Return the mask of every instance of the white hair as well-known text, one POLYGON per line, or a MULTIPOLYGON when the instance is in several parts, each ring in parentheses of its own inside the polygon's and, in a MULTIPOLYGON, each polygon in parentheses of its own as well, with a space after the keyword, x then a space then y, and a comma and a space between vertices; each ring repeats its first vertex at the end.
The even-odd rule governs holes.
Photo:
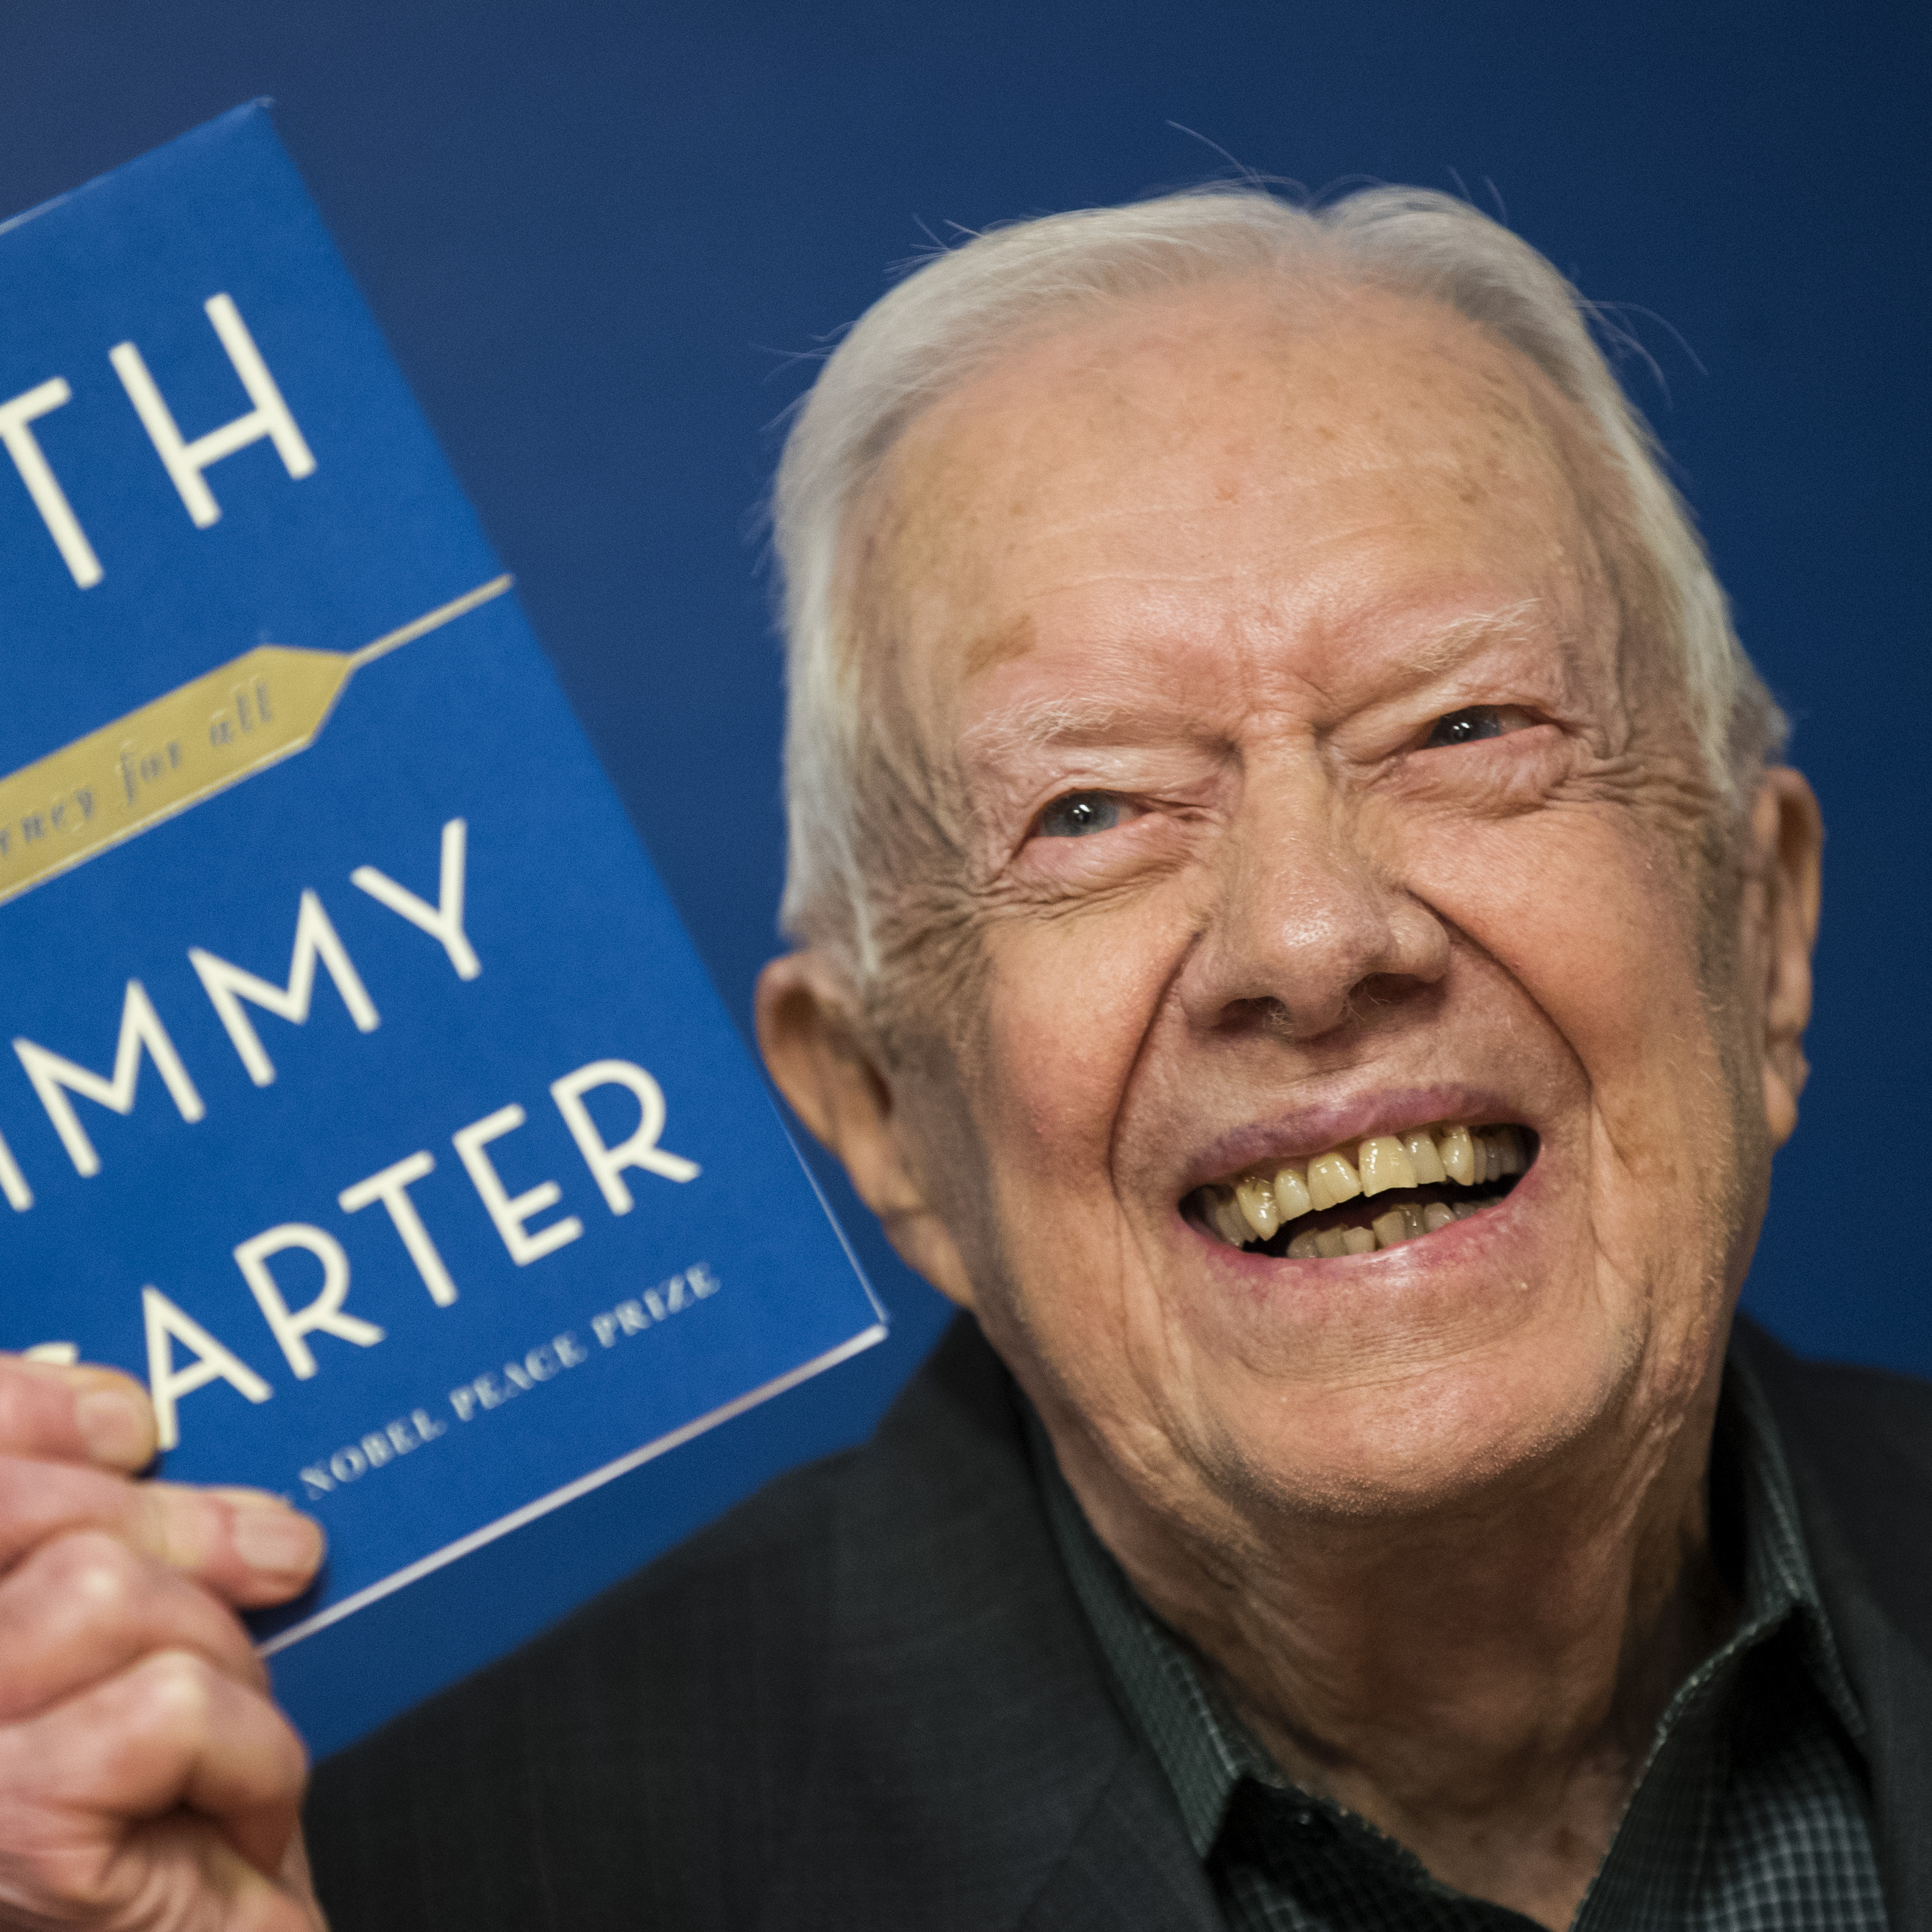
POLYGON ((1530 358, 1588 418, 1623 492, 1630 538, 1654 577, 1665 634, 1679 655, 1687 713, 1720 799, 1735 806, 1744 781, 1783 742, 1784 722, 1736 639, 1724 595, 1649 428, 1624 394, 1592 332, 1598 311, 1532 246, 1466 203, 1439 193, 1399 187, 1372 187, 1322 206, 1300 207, 1256 186, 1210 187, 1120 207, 1064 213, 994 229, 928 260, 866 312, 827 362, 790 428, 774 484, 773 535, 782 588, 789 700, 784 761, 790 850, 781 922, 789 934, 831 952, 859 986, 870 983, 880 964, 859 773, 868 725, 856 627, 841 603, 843 526, 860 493, 913 420, 1044 328, 1130 302, 1214 280, 1294 275, 1330 283, 1352 278, 1439 302, 1484 326, 1530 358))

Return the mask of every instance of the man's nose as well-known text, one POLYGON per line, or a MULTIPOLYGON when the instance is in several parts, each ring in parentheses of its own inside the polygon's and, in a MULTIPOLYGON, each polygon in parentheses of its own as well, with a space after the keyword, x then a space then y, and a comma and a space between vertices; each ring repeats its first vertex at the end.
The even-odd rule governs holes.
POLYGON ((1372 1001, 1378 1012, 1438 982, 1449 964, 1451 939, 1443 920, 1402 884, 1398 848, 1383 807, 1348 795, 1313 757, 1245 782, 1241 807, 1216 853, 1205 928, 1176 988, 1190 1023, 1203 1031, 1225 1032, 1262 1026, 1279 1036, 1312 1040, 1342 1027, 1372 1001))

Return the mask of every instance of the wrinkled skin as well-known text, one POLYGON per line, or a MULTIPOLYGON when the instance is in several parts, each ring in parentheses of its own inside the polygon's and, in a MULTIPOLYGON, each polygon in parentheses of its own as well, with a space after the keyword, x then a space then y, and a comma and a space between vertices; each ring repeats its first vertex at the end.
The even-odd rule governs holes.
POLYGON ((917 1268, 976 1317, 1035 1402, 1086 1514, 1150 1604, 1197 1646, 1285 1768, 1406 1841, 1443 1880, 1562 1925, 1604 1852, 1662 1704, 1730 1613, 1706 1552, 1700 1490, 1726 1335, 1802 1083, 1821 832, 1803 779, 1774 769, 1733 811, 1712 789, 1606 475, 1578 414, 1526 361, 1459 316, 1390 293, 1344 290, 1288 310, 1265 290, 1223 285, 1123 309, 1034 340, 910 428, 860 512, 848 578, 891 770, 930 787, 881 811, 924 838, 880 886, 891 976, 856 990, 820 951, 773 963, 760 987, 760 1034, 773 1074, 917 1268), (1251 1163, 1445 1118, 1527 1124, 1540 1139, 1535 1168, 1495 1210, 1382 1253, 1300 1262, 1238 1253, 1182 1214, 1188 1191, 1251 1163), (1101 830, 1054 837, 1045 809, 1072 794, 1100 794, 1101 830), (1492 706, 1496 736, 1430 746, 1438 720, 1492 706))

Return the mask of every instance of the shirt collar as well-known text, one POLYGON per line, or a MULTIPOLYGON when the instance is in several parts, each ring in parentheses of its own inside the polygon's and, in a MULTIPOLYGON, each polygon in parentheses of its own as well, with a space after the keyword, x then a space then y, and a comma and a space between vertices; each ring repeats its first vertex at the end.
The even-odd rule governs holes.
MULTIPOLYGON (((1119 1694, 1169 1780, 1197 1856, 1208 1858, 1244 1778, 1286 1792, 1294 1788, 1232 1711, 1186 1645, 1148 1610, 1091 1528, 1064 1478, 1045 1431, 1028 1405, 1025 1411, 1036 1475, 1061 1560, 1119 1694)), ((1737 1550, 1740 1613, 1735 1632, 1682 1686, 1658 1724, 1658 1743, 1716 1678, 1732 1675, 1744 1657, 1790 1623, 1799 1627, 1806 1668, 1851 1738, 1862 1748, 1868 1731, 1863 1713, 1851 1691, 1815 1580, 1782 1442, 1768 1402, 1749 1367, 1733 1353, 1727 1361, 1713 1446, 1713 1532, 1737 1550)))

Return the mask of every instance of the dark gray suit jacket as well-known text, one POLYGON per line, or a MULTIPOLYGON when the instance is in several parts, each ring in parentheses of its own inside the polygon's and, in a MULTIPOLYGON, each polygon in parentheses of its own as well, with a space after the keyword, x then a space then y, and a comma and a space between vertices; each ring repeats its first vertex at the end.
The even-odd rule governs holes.
MULTIPOLYGON (((758 1932, 1205 1931, 1221 1922, 1161 1771, 1118 1707, 1042 1518, 1009 1379, 974 1327, 962 1321, 897 1403, 871 1446, 792 1474, 536 1642, 320 1767, 308 1814, 312 1855, 335 1932, 602 1932, 602 1928, 758 1928, 758 1932)), ((1804 1364, 1748 1327, 1738 1336, 1784 1429, 1822 1592, 1872 1728, 1875 1809, 1894 1932, 1932 1928, 1932 1385, 1872 1371, 1804 1364)))

